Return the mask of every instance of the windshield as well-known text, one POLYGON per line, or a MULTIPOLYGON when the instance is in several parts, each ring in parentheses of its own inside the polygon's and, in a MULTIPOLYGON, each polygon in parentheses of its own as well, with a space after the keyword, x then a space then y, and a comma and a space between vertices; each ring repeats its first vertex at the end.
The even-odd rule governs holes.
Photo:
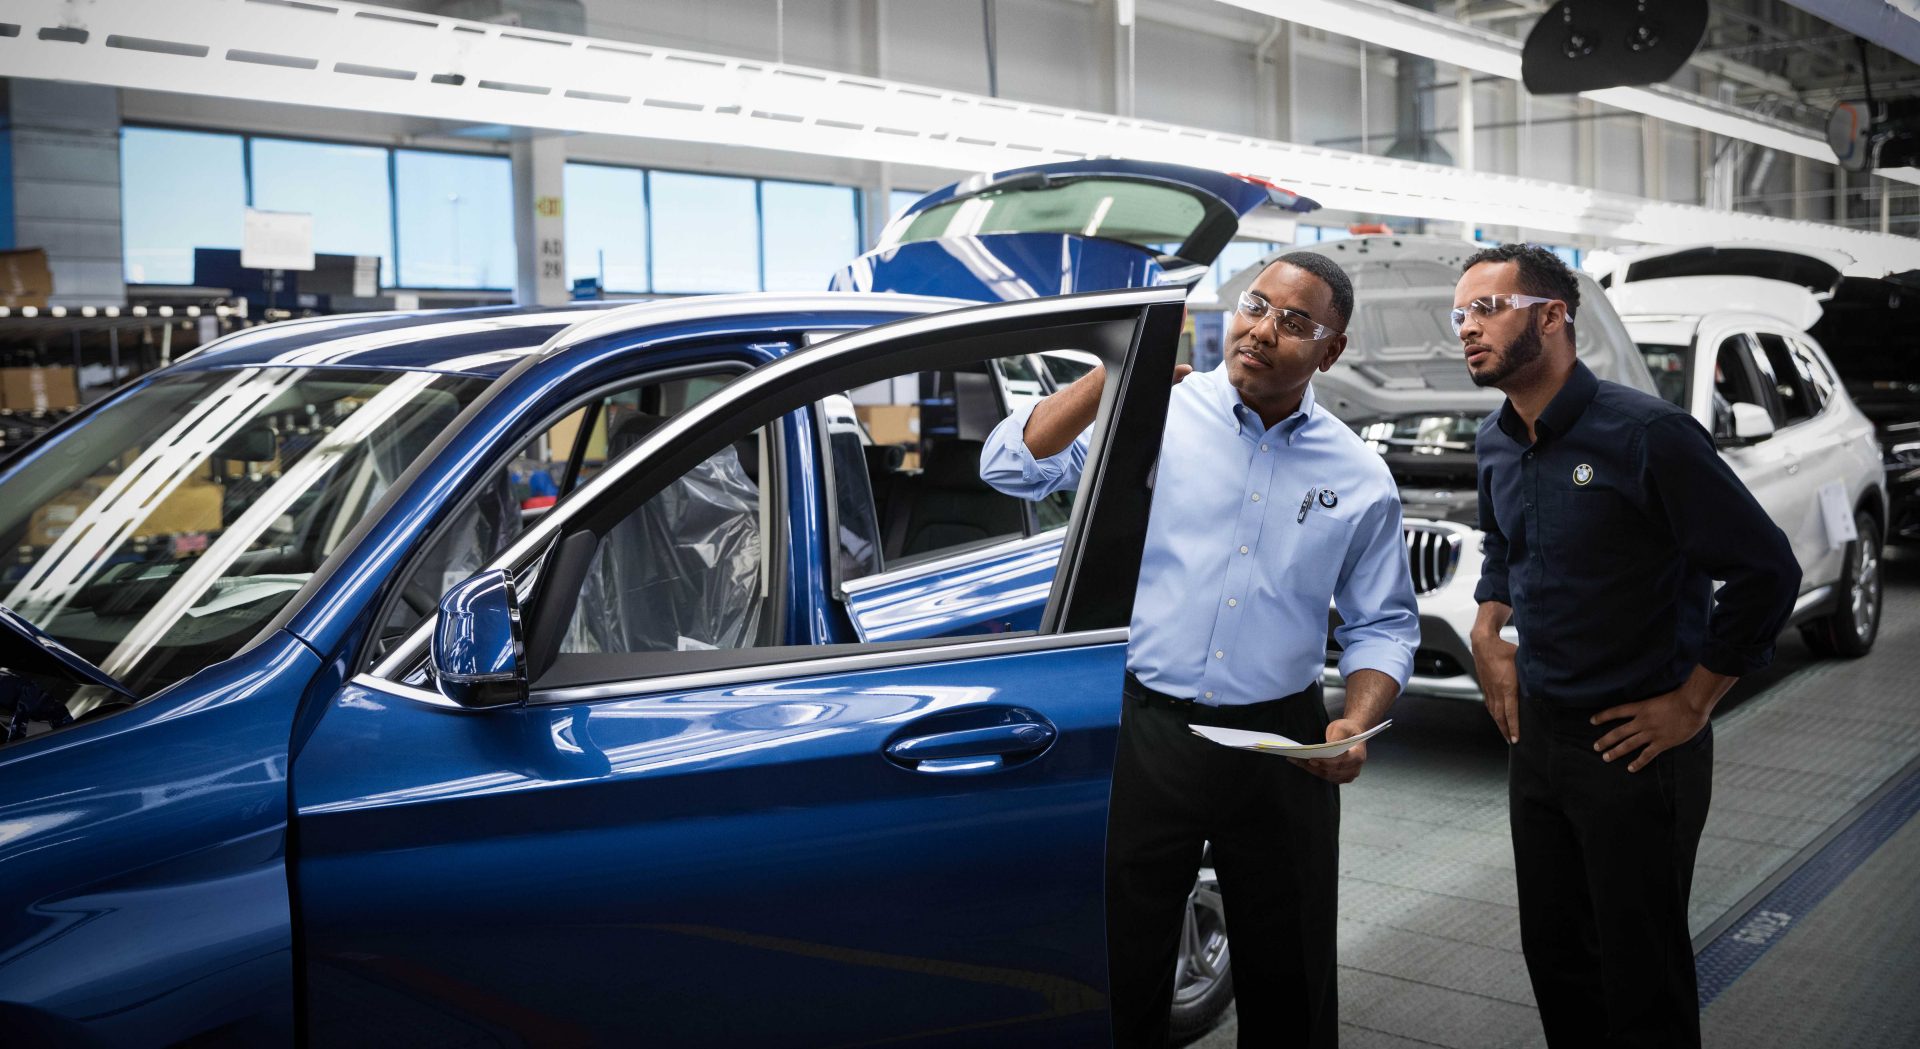
POLYGON ((1042 188, 1013 188, 987 191, 946 201, 917 214, 896 239, 900 243, 993 233, 1046 232, 1115 239, 1136 245, 1163 243, 1185 244, 1208 219, 1207 199, 1194 191, 1157 183, 1115 179, 1085 179, 1052 183, 1042 188))
POLYGON ((274 367, 184 374, 160 379, 85 420, 79 429, 8 476, 0 509, 0 539, 18 554, 0 576, 0 602, 143 696, 235 653, 293 596, 411 462, 487 384, 487 380, 428 373, 274 367))

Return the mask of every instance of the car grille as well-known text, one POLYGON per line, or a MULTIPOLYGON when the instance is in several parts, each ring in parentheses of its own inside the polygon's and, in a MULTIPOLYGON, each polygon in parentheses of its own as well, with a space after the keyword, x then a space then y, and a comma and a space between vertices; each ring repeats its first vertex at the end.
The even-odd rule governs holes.
POLYGON ((1450 530, 1414 524, 1403 527, 1403 532, 1413 587, 1417 595, 1429 594, 1445 586, 1452 578, 1458 565, 1461 542, 1459 534, 1450 530))

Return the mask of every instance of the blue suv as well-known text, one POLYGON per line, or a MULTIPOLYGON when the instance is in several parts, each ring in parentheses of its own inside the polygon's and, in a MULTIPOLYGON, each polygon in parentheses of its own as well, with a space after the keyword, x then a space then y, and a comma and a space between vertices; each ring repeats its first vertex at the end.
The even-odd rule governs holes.
MULTIPOLYGON (((323 318, 243 331, 109 395, 0 466, 0 541, 18 552, 0 580, 0 1026, 10 1044, 521 1044, 1100 1044, 1108 1038, 1101 888, 1106 799, 1135 569, 1189 280, 1255 207, 1313 205, 1256 181, 1158 165, 1090 161, 990 176, 929 195, 820 294, 729 296, 637 304, 323 318), (1049 361, 1095 359, 1109 370, 1096 441, 1078 498, 1022 505, 979 484, 979 441, 1015 403, 1055 388, 1049 361)), ((1211 1022, 1231 992, 1217 898, 1199 890, 1181 997, 1189 1023, 1211 1022)))

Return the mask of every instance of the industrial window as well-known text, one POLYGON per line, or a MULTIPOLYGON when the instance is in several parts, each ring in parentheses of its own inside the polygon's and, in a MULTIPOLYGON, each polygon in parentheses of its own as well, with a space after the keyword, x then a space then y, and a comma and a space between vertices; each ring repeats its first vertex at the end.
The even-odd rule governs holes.
POLYGON ((510 164, 506 158, 404 150, 395 150, 396 218, 398 233, 399 285, 408 287, 482 289, 505 289, 513 287, 516 269, 510 164))
POLYGON ((392 207, 387 148, 266 138, 250 139, 253 206, 258 209, 308 213, 313 216, 313 249, 316 253, 380 256, 380 282, 394 284, 392 207))
POLYGON ((567 280, 596 279, 606 292, 650 292, 645 171, 641 169, 573 163, 565 166, 564 209, 567 280))
POLYGON ((761 223, 764 290, 824 290, 832 274, 860 253, 858 195, 852 187, 818 184, 766 181, 761 184, 761 223))
MULTIPOLYGON (((650 175, 653 236, 653 289, 658 292, 683 293, 750 291, 760 287, 759 223, 757 213, 757 187, 753 179, 653 171, 650 175)), ((822 273, 817 286, 824 286, 828 274, 822 273)))
POLYGON ((199 247, 238 249, 241 245, 246 192, 241 136, 132 127, 122 129, 121 146, 122 219, 125 279, 131 283, 193 283, 193 249, 199 247))

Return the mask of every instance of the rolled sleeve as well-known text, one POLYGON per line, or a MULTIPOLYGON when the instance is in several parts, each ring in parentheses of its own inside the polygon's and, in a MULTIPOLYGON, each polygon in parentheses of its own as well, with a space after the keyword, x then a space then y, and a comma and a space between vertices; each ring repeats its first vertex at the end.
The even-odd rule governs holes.
POLYGON ((1414 654, 1420 638, 1416 599, 1413 592, 1402 531, 1402 513, 1396 495, 1377 502, 1360 521, 1334 593, 1334 605, 1343 622, 1333 632, 1342 652, 1338 667, 1345 680, 1359 670, 1374 670, 1392 677, 1399 688, 1404 689, 1411 674, 1414 654))
POLYGON ((1063 451, 1042 459, 1035 459, 1024 438, 1024 431, 1035 405, 1029 404, 1013 412, 992 430, 983 446, 980 461, 980 477, 985 483, 1004 494, 1031 501, 1042 499, 1058 490, 1077 487, 1087 456, 1089 433, 1083 433, 1063 451))

